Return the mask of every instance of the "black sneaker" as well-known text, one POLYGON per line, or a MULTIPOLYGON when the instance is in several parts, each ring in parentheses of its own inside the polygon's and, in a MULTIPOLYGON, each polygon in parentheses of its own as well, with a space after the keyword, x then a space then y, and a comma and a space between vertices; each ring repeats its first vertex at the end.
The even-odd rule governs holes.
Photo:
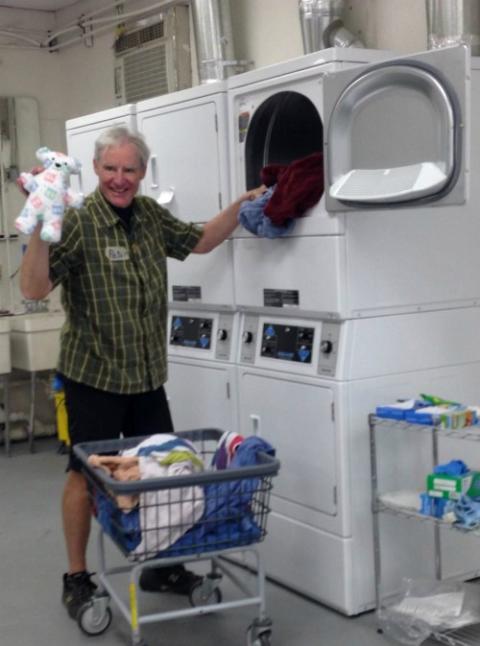
POLYGON ((69 614, 72 619, 76 619, 78 611, 82 605, 90 600, 94 593, 97 586, 91 580, 92 574, 85 571, 77 573, 71 575, 67 573, 63 575, 63 585, 62 602, 66 607, 69 614))
POLYGON ((170 591, 182 595, 189 595, 191 590, 198 582, 202 581, 202 577, 188 570, 182 565, 146 568, 141 573, 139 584, 142 590, 149 592, 163 592, 170 591))

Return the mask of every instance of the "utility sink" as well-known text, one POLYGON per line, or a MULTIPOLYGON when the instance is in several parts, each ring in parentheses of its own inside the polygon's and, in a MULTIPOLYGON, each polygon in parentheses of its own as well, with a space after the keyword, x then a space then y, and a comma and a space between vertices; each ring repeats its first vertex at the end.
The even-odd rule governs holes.
POLYGON ((64 313, 41 313, 37 314, 27 314, 10 317, 11 363, 13 368, 21 369, 31 372, 54 369, 58 359, 60 340, 60 332, 65 320, 64 313))
POLYGON ((6 374, 11 372, 11 363, 10 340, 10 317, 0 317, 0 375, 6 374))

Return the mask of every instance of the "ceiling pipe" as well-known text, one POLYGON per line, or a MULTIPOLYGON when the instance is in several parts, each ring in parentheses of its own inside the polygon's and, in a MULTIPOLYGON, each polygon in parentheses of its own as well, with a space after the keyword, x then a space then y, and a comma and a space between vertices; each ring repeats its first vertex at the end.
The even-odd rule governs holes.
POLYGON ((198 72, 200 83, 205 84, 225 79, 233 74, 247 69, 249 62, 236 60, 234 53, 233 34, 230 7, 230 0, 191 0, 192 17, 194 30, 198 65, 198 72))
POLYGON ((363 42, 346 28, 343 21, 343 15, 345 7, 345 0, 299 0, 299 10, 304 53, 308 54, 329 47, 364 47, 363 42))
POLYGON ((431 50, 462 43, 470 46, 472 55, 476 56, 480 55, 480 3, 476 0, 426 0, 427 30, 428 46, 431 50))

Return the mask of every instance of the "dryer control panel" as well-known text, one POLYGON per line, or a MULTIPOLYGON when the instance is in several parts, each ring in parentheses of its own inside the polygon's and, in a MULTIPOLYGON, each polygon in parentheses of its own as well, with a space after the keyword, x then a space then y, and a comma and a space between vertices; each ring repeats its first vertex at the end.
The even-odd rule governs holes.
POLYGON ((206 359, 231 360, 234 316, 229 313, 217 313, 209 315, 194 315, 190 313, 171 313, 170 321, 169 342, 169 352, 185 356, 201 356, 206 359))
POLYGON ((320 375, 330 377, 335 377, 341 324, 336 322, 311 321, 306 319, 269 318, 254 314, 245 314, 242 320, 241 331, 240 362, 261 367, 275 368, 279 370, 290 370, 310 375, 320 375))
POLYGON ((170 344, 183 347, 204 349, 209 350, 211 346, 211 341, 213 325, 213 319, 209 318, 201 318, 186 316, 178 316, 172 317, 170 336, 170 344))
POLYGON ((306 363, 310 364, 312 360, 313 343, 315 330, 311 327, 270 323, 264 323, 263 327, 260 353, 262 357, 266 357, 296 362, 306 363))

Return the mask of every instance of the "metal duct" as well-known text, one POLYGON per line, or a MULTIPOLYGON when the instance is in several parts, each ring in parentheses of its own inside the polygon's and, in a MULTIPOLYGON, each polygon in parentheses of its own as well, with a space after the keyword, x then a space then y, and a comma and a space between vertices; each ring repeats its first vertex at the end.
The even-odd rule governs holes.
POLYGON ((428 43, 428 48, 435 49, 461 43, 471 46, 471 53, 476 56, 480 55, 480 3, 476 0, 426 0, 428 43))
POLYGON ((233 37, 230 8, 230 0, 191 0, 193 24, 196 45, 199 79, 202 84, 222 80, 239 71, 244 71, 246 63, 241 61, 235 60, 234 53, 233 37))
POLYGON ((299 10, 304 51, 306 54, 329 47, 364 47, 363 43, 345 27, 342 18, 344 10, 345 0, 299 0, 299 10))

